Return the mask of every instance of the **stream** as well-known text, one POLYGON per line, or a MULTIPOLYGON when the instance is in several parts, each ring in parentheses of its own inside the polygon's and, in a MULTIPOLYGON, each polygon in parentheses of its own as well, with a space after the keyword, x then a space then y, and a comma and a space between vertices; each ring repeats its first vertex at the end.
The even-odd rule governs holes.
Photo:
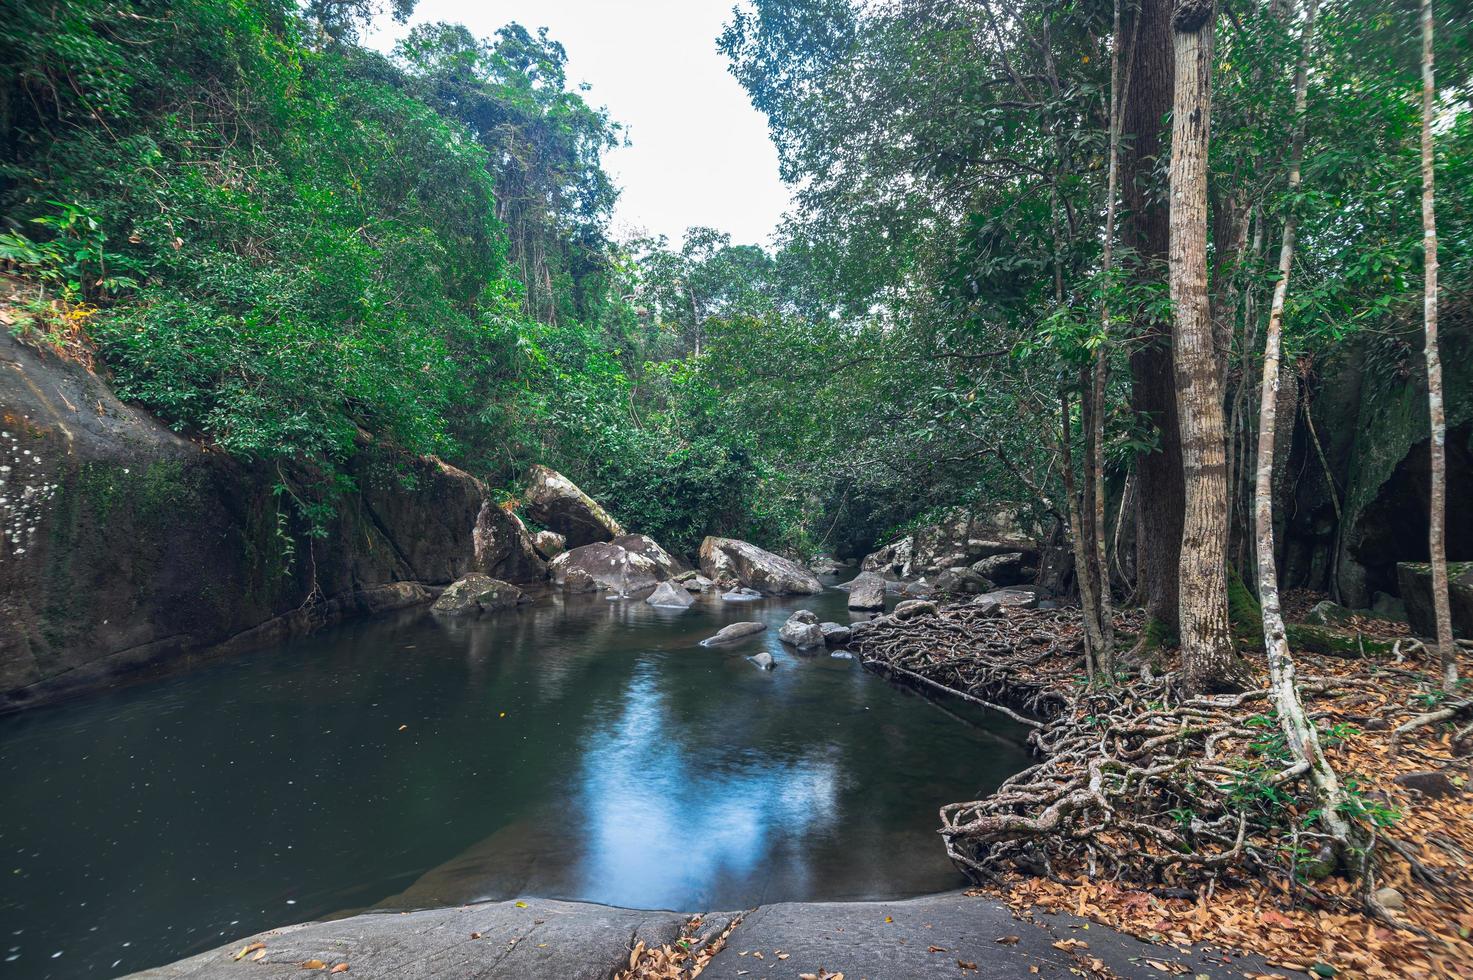
POLYGON ((279 645, 0 720, 0 978, 113 977, 199 952, 264 928, 371 908, 401 909, 532 895, 642 908, 718 910, 782 901, 905 897, 961 885, 936 836, 938 806, 985 792, 1030 763, 1018 725, 943 708, 824 651, 801 654, 778 643, 777 628, 797 607, 846 623, 845 593, 831 588, 822 595, 736 603, 705 595, 685 612, 595 596, 550 597, 519 610, 470 621, 443 621, 422 610, 348 624, 279 645), (723 649, 697 645, 725 624, 749 619, 764 620, 769 630, 723 649), (765 648, 778 661, 774 672, 761 671, 745 658, 765 648))

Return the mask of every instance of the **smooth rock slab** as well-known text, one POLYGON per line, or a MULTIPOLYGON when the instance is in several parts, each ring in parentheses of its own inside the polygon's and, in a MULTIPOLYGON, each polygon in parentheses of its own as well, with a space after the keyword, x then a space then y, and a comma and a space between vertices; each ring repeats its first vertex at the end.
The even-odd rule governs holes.
POLYGON ((1220 954, 1178 951, 1170 947, 1149 945, 1098 925, 1084 930, 1084 921, 1067 915, 1038 915, 1036 924, 1015 919, 1005 905, 956 892, 908 900, 888 902, 779 903, 760 907, 748 914, 702 973, 701 980, 791 980, 826 969, 856 980, 904 980, 932 977, 992 980, 1062 980, 1099 975, 1086 968, 1087 959, 1098 956, 1116 976, 1135 978, 1206 974, 1214 979, 1275 972, 1259 957, 1236 960, 1227 969, 1220 954), (1072 954, 1052 945, 1067 938, 1090 944, 1072 954), (1145 959, 1179 965, 1174 972, 1160 973, 1146 965, 1145 959), (1000 944, 996 939, 1016 936, 1016 945, 1000 944), (976 965, 976 971, 960 969, 958 961, 976 965), (754 950, 764 953, 761 961, 750 955, 754 950), (777 960, 778 950, 789 955, 777 960))
POLYGON ((710 646, 733 642, 766 630, 766 624, 754 621, 734 623, 722 628, 718 633, 701 642, 701 646, 710 646))
MULTIPOLYGON (((186 960, 133 975, 141 980, 212 980, 216 978, 300 978, 327 975, 327 970, 305 971, 300 964, 316 958, 331 967, 346 961, 350 980, 372 978, 403 980, 554 980, 605 980, 616 967, 626 966, 632 943, 642 940, 649 947, 675 941, 689 913, 649 912, 539 899, 523 899, 521 909, 512 901, 403 913, 369 913, 331 922, 297 925, 260 933, 186 960), (260 962, 233 959, 240 949, 255 942, 265 942, 266 957, 260 962)), ((730 914, 708 915, 703 935, 715 936, 732 920, 730 914)))

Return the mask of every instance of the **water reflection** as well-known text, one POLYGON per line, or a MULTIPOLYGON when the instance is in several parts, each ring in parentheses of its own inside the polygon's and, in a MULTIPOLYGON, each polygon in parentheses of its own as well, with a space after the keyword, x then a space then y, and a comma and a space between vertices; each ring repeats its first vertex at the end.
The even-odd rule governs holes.
POLYGON ((996 782, 1029 761, 997 728, 972 726, 844 661, 792 652, 777 641, 776 627, 799 605, 844 620, 844 595, 835 591, 818 597, 739 605, 704 600, 682 614, 590 597, 550 601, 477 622, 443 622, 418 613, 358 624, 85 700, 0 719, 0 978, 110 976, 177 958, 268 927, 365 907, 411 907, 531 894, 653 908, 734 909, 769 901, 903 896, 956 885, 935 835, 936 807, 996 782), (725 624, 747 619, 766 620, 769 631, 722 650, 697 645, 725 624), (778 669, 759 672, 745 658, 765 648, 778 669))

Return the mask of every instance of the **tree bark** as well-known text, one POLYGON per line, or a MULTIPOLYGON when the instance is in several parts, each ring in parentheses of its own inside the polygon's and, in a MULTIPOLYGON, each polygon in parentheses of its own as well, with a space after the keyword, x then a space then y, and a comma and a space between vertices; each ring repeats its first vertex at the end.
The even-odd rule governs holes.
POLYGON ((1277 278, 1271 302, 1265 342, 1260 403, 1254 506, 1258 581, 1265 646, 1270 673, 1270 692, 1291 758, 1308 766, 1308 778, 1316 797, 1319 821, 1344 857, 1353 854, 1353 829, 1343 814, 1346 796, 1321 748, 1316 727, 1309 718, 1297 688, 1295 661, 1287 641, 1278 588, 1274 518, 1274 476, 1279 455, 1275 440, 1280 394, 1283 313, 1293 261, 1297 224, 1297 196, 1301 182, 1307 88, 1307 62, 1314 35, 1318 0, 1308 0, 1301 51, 1294 79, 1295 120, 1290 150, 1288 181, 1288 207, 1284 222, 1277 278))
POLYGON ((1207 271, 1207 186, 1211 104, 1211 76, 1216 9, 1214 0, 1178 0, 1172 20, 1175 69, 1170 187, 1169 240, 1170 290, 1173 308, 1173 358, 1181 436, 1185 501, 1178 600, 1183 667, 1187 687, 1198 692, 1239 687, 1243 666, 1233 646, 1229 625, 1226 572, 1227 498, 1222 383, 1209 307, 1207 271))
MULTIPOLYGON (((1181 457, 1169 326, 1141 314, 1132 325, 1133 347, 1130 357, 1132 411, 1155 431, 1157 446, 1136 454, 1136 565, 1140 599, 1147 615, 1174 633, 1178 625, 1178 574, 1184 502, 1181 457)), ((1160 283, 1168 252, 1168 224, 1165 192, 1156 176, 1157 162, 1163 151, 1163 124, 1171 105, 1174 72, 1171 30, 1171 0, 1140 0, 1135 13, 1134 40, 1129 57, 1130 91, 1123 104, 1120 156, 1120 189, 1123 208, 1119 237, 1133 259, 1129 271, 1134 286, 1160 283)))
POLYGON ((1429 411, 1431 432, 1430 453, 1431 480, 1429 534, 1429 549, 1437 638, 1442 668, 1444 690, 1450 692, 1455 688, 1458 676, 1455 645, 1452 633, 1445 536, 1446 486, 1446 423, 1437 332, 1438 298, 1438 254, 1435 212, 1434 148, 1432 131, 1436 93, 1433 50, 1434 28, 1431 0, 1421 0, 1422 56, 1421 176, 1422 180, 1422 215, 1424 250, 1424 319, 1429 411))

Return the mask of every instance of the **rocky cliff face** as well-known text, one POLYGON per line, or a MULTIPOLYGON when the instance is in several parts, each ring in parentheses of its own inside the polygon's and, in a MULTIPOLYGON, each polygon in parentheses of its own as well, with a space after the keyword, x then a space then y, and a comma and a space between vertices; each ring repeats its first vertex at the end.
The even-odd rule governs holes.
POLYGON ((485 487, 472 476, 436 460, 410 459, 367 445, 349 469, 357 490, 343 497, 324 537, 312 539, 294 509, 272 491, 280 478, 179 437, 146 414, 119 402, 100 379, 80 365, 31 348, 0 330, 0 710, 13 709, 102 683, 121 672, 190 653, 264 643, 349 616, 426 601, 431 591, 474 569, 521 583, 546 575, 518 520, 485 503, 485 487))

